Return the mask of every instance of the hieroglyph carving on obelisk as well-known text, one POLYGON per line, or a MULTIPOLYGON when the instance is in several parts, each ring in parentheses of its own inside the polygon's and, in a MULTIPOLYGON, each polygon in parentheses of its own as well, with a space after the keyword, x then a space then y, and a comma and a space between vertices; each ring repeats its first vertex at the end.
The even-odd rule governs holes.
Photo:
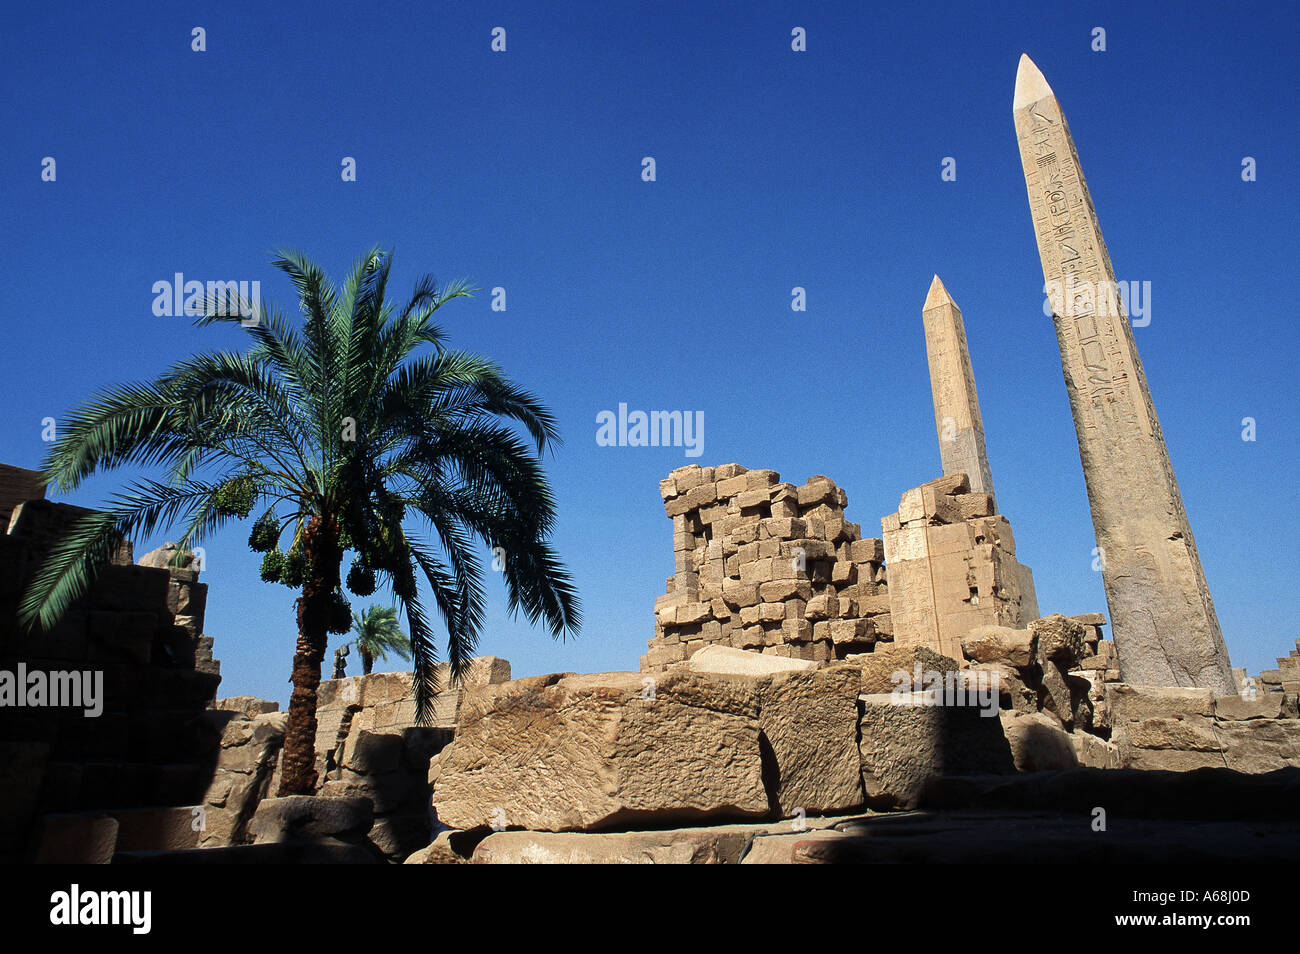
POLYGON ((1197 686, 1225 694, 1235 691, 1228 655, 1115 276, 1066 120, 1050 87, 1030 58, 1021 56, 1012 108, 1031 212, 1075 425, 1097 543, 1096 561, 1102 573, 1122 676, 1127 682, 1159 686, 1197 686))

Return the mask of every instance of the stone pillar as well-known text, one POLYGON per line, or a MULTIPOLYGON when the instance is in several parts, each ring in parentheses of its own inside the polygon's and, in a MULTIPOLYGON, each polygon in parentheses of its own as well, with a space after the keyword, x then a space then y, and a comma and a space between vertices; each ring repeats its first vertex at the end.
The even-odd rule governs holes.
POLYGON ((888 572, 890 614, 896 646, 924 646, 957 660, 962 660, 961 638, 978 626, 993 625, 1022 629, 1039 616, 1031 571, 1018 562, 1011 526, 1005 517, 993 513, 990 495, 970 492, 966 474, 958 474, 931 481, 902 495, 898 512, 882 519, 884 555, 888 572))
POLYGON ((1120 668, 1126 681, 1146 685, 1204 687, 1223 694, 1235 691, 1228 655, 1132 333, 1066 119, 1050 87, 1029 57, 1021 56, 1014 97, 1014 119, 1047 294, 1051 300, 1064 375, 1076 429, 1120 668))
POLYGON ((936 274, 923 307, 923 320, 935 416, 943 475, 948 476, 965 473, 968 477, 971 492, 994 495, 993 484, 987 457, 982 421, 961 311, 936 274))

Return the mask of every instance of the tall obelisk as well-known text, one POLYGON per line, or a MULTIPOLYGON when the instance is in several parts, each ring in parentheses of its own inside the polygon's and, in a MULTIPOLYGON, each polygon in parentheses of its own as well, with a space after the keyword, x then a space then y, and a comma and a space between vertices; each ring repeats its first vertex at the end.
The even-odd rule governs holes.
POLYGON ((936 274, 923 307, 925 339, 943 475, 964 473, 968 475, 972 492, 994 495, 992 478, 988 462, 981 416, 962 316, 957 305, 936 274))
POLYGON ((1051 300, 1064 375, 1076 429, 1116 648, 1123 679, 1137 685, 1209 687, 1222 695, 1235 692, 1229 658, 1126 313, 1116 291, 1115 276, 1067 122, 1042 73, 1027 56, 1021 56, 1014 95, 1014 119, 1047 294, 1051 300))

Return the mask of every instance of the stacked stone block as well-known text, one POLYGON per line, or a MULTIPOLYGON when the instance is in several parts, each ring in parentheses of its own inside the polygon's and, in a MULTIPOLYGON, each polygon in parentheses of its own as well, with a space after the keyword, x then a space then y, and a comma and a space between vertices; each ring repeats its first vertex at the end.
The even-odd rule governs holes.
MULTIPOLYGON (((82 708, 6 707, 0 720, 0 858, 20 854, 37 819, 45 813, 192 805, 199 803, 210 780, 219 740, 200 721, 221 680, 209 640, 202 636, 204 590, 195 570, 134 565, 129 542, 100 573, 86 595, 74 603, 57 626, 47 633, 30 633, 19 626, 16 610, 27 584, 52 547, 87 510, 34 497, 15 506, 0 543, 0 669, 15 674, 20 664, 29 672, 103 672, 103 712, 89 718, 82 708)), ((24 490, 9 488, 8 497, 20 496, 24 490)))
POLYGON ((1255 681, 1257 691, 1296 693, 1300 693, 1300 639, 1296 639, 1296 649, 1283 657, 1277 657, 1277 668, 1263 671, 1255 681))
POLYGON ((390 858, 398 861, 428 844, 432 836, 430 812, 430 762, 453 739, 463 693, 470 688, 509 682, 511 675, 510 663, 503 658, 488 656, 471 659, 459 683, 452 683, 447 663, 437 664, 435 678, 440 691, 433 701, 431 725, 417 726, 414 681, 412 672, 379 673, 322 681, 318 691, 316 748, 318 776, 317 792, 320 796, 369 798, 375 815, 369 838, 390 858))
MULTIPOLYGON (((210 848, 246 843, 249 839, 248 827, 261 801, 274 795, 279 782, 280 763, 289 714, 275 710, 252 712, 249 706, 240 705, 238 709, 226 708, 219 701, 205 719, 220 735, 220 752, 211 781, 204 795, 197 847, 210 848)), ((256 700, 264 710, 277 704, 256 700)))
POLYGON ((641 661, 642 672, 662 672, 685 663, 700 647, 718 645, 823 663, 872 650, 876 642, 893 639, 882 540, 861 538, 859 525, 845 520, 846 493, 826 476, 814 476, 801 486, 783 482, 774 470, 752 470, 735 463, 712 467, 689 466, 675 470, 659 485, 667 515, 673 522, 675 572, 655 606, 655 635, 641 661))
POLYGON ((992 495, 970 492, 966 474, 955 474, 931 481, 902 495, 898 512, 882 519, 885 560, 889 567, 891 612, 895 639, 899 645, 923 645, 951 658, 962 659, 961 636, 980 626, 1024 627, 1039 615, 1031 571, 1016 561, 1014 539, 1008 519, 994 512, 992 495))
MULTIPOLYGON (((354 676, 336 680, 322 680, 317 692, 317 731, 315 747, 318 775, 322 781, 337 769, 341 762, 343 749, 350 736, 362 730, 374 733, 398 733, 416 726, 416 705, 413 673, 408 671, 354 676)), ((435 678, 439 691, 433 702, 431 728, 455 729, 462 690, 472 686, 503 683, 511 679, 510 662, 500 657, 486 656, 470 659, 460 682, 452 684, 449 666, 444 663, 436 664, 435 678)))
POLYGON ((1105 618, 1097 613, 1066 617, 1056 614, 1032 621, 1023 631, 991 626, 974 630, 962 640, 969 672, 988 671, 998 675, 1003 727, 1021 772, 1076 767, 1154 769, 1180 771, 1221 766, 1254 774, 1300 764, 1300 707, 1295 693, 1242 690, 1240 694, 1218 695, 1208 688, 1142 686, 1122 682, 1115 643, 1101 636, 1105 618))

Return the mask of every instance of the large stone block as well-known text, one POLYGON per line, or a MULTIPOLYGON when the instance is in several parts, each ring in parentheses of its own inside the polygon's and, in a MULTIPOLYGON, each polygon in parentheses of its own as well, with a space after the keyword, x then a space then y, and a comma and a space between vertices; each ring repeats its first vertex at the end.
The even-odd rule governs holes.
POLYGON ((1285 695, 1281 693, 1258 693, 1252 698, 1244 698, 1239 695, 1218 696, 1214 702, 1214 715, 1218 721, 1233 721, 1259 719, 1277 719, 1285 717, 1285 695))
POLYGON ((448 829, 438 833, 429 845, 412 853, 405 859, 404 864, 467 864, 475 848, 488 833, 484 830, 469 832, 448 829))
POLYGON ((1041 712, 1022 712, 1004 711, 1000 714, 1003 730, 1011 750, 1017 771, 1024 773, 1078 768, 1079 761, 1074 742, 1058 721, 1041 712))
POLYGON ((1123 683, 1107 683, 1106 688, 1106 700, 1110 710, 1112 726, 1118 727, 1128 721, 1175 718, 1182 716, 1213 716, 1215 695, 1211 689, 1142 686, 1123 683))
POLYGON ((427 806, 421 805, 417 810, 407 811, 376 817, 369 834, 369 840, 393 863, 402 863, 411 853, 430 845, 431 823, 427 806))
POLYGON ((816 669, 817 663, 810 661, 778 657, 717 645, 702 648, 689 657, 688 668, 693 672, 718 675, 741 676, 765 676, 780 672, 816 669))
POLYGON ((111 813, 118 823, 116 850, 184 850, 199 847, 200 835, 206 827, 207 806, 179 806, 121 810, 115 810, 111 813))
POLYGON ((862 695, 861 701, 859 748, 863 783, 868 802, 877 807, 914 808, 927 784, 943 776, 970 774, 1009 774, 1015 770, 1011 750, 997 718, 984 716, 976 706, 927 705, 926 693, 862 695))
POLYGON ((644 822, 665 823, 720 817, 760 817, 769 810, 761 766, 757 693, 754 680, 676 671, 651 680, 636 672, 563 677, 535 677, 466 691, 455 741, 442 752, 433 801, 440 821, 454 828, 515 827, 547 831, 592 830, 644 822))
POLYGON ((211 707, 216 710, 232 711, 240 713, 251 719, 257 715, 267 713, 279 712, 279 703, 250 696, 243 695, 241 696, 234 696, 216 700, 211 707))
POLYGON ((859 807, 863 800, 857 739, 857 700, 861 678, 850 667, 774 674, 759 681, 759 723, 773 760, 768 784, 783 817, 802 809, 805 814, 842 812, 859 807))
POLYGON ((1057 613, 1034 621, 1029 627, 1036 638, 1037 658, 1040 662, 1052 661, 1065 670, 1073 669, 1085 653, 1084 641, 1085 633, 1084 626, 1074 620, 1057 613))
POLYGON ((980 663, 1001 663, 1018 668, 1028 666, 1034 657, 1035 635, 1031 629, 1015 629, 999 626, 981 626, 969 632, 961 641, 962 650, 967 659, 980 663))
POLYGON ((918 664, 922 673, 933 671, 944 673, 956 671, 961 667, 956 660, 942 655, 924 646, 894 646, 879 643, 873 653, 854 656, 843 664, 859 669, 861 673, 861 694, 891 693, 905 683, 910 687, 914 682, 918 664))
POLYGON ((1223 746, 1223 758, 1227 767, 1240 772, 1259 774, 1287 767, 1300 767, 1300 720, 1290 719, 1254 719, 1247 721, 1216 723, 1215 728, 1223 746))
POLYGON ((373 811, 370 802, 363 798, 335 798, 320 796, 292 796, 263 800, 258 806, 249 828, 254 844, 260 844, 290 841, 305 841, 323 838, 361 838, 369 831, 373 823, 373 811))
POLYGON ((1126 746, 1137 749, 1160 749, 1209 752, 1219 752, 1222 748, 1213 720, 1203 716, 1180 717, 1131 721, 1115 728, 1114 737, 1122 748, 1126 746))
POLYGON ((476 864, 736 864, 755 831, 754 826, 734 825, 655 831, 612 832, 604 833, 505 831, 491 834, 477 845, 471 860, 476 864))

